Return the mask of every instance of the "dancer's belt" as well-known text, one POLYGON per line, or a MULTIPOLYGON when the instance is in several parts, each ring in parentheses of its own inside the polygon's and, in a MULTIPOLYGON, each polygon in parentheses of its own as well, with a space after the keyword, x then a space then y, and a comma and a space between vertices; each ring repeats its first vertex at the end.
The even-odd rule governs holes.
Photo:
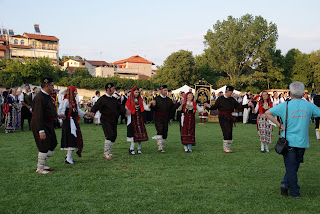
POLYGON ((167 112, 155 112, 155 114, 154 112, 155 116, 159 117, 168 118, 169 116, 167 112))
MULTIPOLYGON (((44 123, 50 125, 52 125, 54 121, 56 118, 56 116, 47 116, 43 118, 44 123)), ((36 117, 32 116, 32 120, 33 119, 36 117)))
POLYGON ((104 119, 114 120, 115 119, 115 115, 113 114, 101 114, 101 117, 104 119))
POLYGON ((219 111, 219 114, 229 116, 227 115, 232 116, 232 111, 219 111))
POLYGON ((219 113, 220 115, 231 116, 232 118, 233 125, 236 127, 236 124, 233 116, 232 115, 232 111, 219 111, 219 113))

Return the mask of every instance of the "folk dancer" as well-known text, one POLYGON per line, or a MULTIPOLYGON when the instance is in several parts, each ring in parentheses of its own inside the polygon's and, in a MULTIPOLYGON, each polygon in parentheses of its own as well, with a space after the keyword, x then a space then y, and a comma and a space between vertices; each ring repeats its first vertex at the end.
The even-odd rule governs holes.
POLYGON ((24 120, 26 119, 28 120, 29 130, 31 130, 30 124, 32 115, 32 111, 31 104, 32 106, 33 95, 30 89, 30 88, 29 84, 25 84, 25 92, 22 93, 20 97, 22 106, 21 111, 21 131, 24 131, 24 120))
MULTIPOLYGON (((316 136, 317 140, 320 140, 319 124, 320 117, 316 117, 315 120, 315 128, 316 136)), ((319 109, 320 107, 320 87, 318 93, 318 94, 313 97, 312 101, 319 109)))
POLYGON ((250 103, 249 106, 253 108, 255 113, 258 113, 257 120, 257 124, 258 134, 260 138, 261 146, 261 152, 263 153, 264 151, 269 152, 269 144, 271 144, 272 137, 273 133, 272 129, 272 125, 269 120, 265 114, 265 112, 269 109, 273 107, 273 104, 270 98, 268 92, 264 91, 263 90, 261 99, 255 107, 253 103, 250 103))
MULTIPOLYGON (((250 90, 247 90, 247 93, 245 94, 243 98, 242 105, 247 105, 250 101, 250 97, 251 93, 250 90)), ((248 122, 249 116, 249 111, 251 111, 247 108, 244 108, 243 115, 243 124, 246 124, 248 122)))
POLYGON ((4 101, 2 89, 0 89, 0 128, 2 126, 3 114, 3 109, 4 101))
POLYGON ((18 126, 18 112, 19 108, 18 103, 18 99, 16 95, 16 89, 10 89, 9 94, 7 97, 6 107, 5 111, 6 117, 5 121, 5 125, 4 130, 5 128, 5 133, 16 131, 18 126))
POLYGON ((218 114, 219 121, 223 135, 223 151, 226 153, 232 153, 232 151, 230 148, 233 141, 232 136, 232 131, 234 122, 233 118, 232 113, 235 109, 241 110, 244 108, 248 108, 248 104, 246 105, 241 105, 232 97, 231 96, 233 92, 234 88, 233 86, 228 86, 227 85, 226 90, 224 95, 219 97, 215 103, 215 104, 211 106, 210 104, 206 103, 205 102, 204 107, 208 108, 210 110, 214 110, 218 109, 219 111, 219 116, 218 114))
MULTIPOLYGON (((100 111, 97 111, 94 117, 94 124, 99 125, 101 125, 101 120, 100 122, 101 116, 101 115, 100 111)), ((100 97, 100 91, 97 91, 95 92, 96 96, 92 98, 92 105, 93 105, 97 102, 100 97)))
POLYGON ((195 146, 195 115, 197 111, 201 113, 205 113, 205 110, 198 105, 194 100, 194 97, 192 92, 188 92, 185 96, 185 98, 181 100, 181 104, 178 109, 178 111, 181 111, 181 121, 180 125, 181 135, 181 141, 184 146, 184 149, 186 153, 188 152, 192 152, 191 146, 195 146))
POLYGON ((151 107, 154 111, 154 119, 155 125, 157 132, 157 139, 158 151, 163 152, 165 152, 163 148, 167 138, 168 133, 169 115, 170 111, 174 110, 178 108, 178 104, 174 104, 173 102, 167 95, 168 92, 167 85, 164 85, 160 87, 160 95, 154 98, 155 102, 152 103, 152 107, 151 107))
MULTIPOLYGON (((106 94, 100 97, 96 104, 91 108, 91 116, 93 117, 95 112, 100 111, 101 113, 101 122, 102 128, 104 132, 105 138, 106 138, 104 146, 104 153, 103 157, 106 159, 111 159, 116 156, 110 153, 110 152, 113 145, 117 137, 117 123, 116 119, 119 112, 125 112, 125 108, 118 101, 118 99, 113 96, 112 96, 115 90, 114 84, 112 83, 107 83, 105 87, 106 91, 106 94)), ((127 111, 127 114, 130 114, 130 111, 127 111)))
POLYGON ((83 140, 81 130, 79 124, 79 118, 83 118, 86 114, 88 115, 91 113, 87 112, 87 113, 81 110, 78 103, 75 98, 77 93, 77 88, 74 86, 69 86, 66 93, 65 98, 60 105, 58 112, 60 115, 64 115, 65 119, 62 126, 61 146, 61 150, 68 151, 65 159, 65 163, 70 164, 74 164, 74 161, 72 157, 72 153, 77 147, 78 151, 76 153, 80 158, 83 148, 83 140))
MULTIPOLYGON (((41 90, 34 99, 32 105, 33 112, 31 122, 31 128, 38 150, 38 161, 36 173, 39 174, 50 174, 52 169, 46 165, 48 158, 52 155, 54 150, 57 145, 56 135, 54 130, 53 123, 57 116, 57 113, 53 104, 50 94, 53 90, 54 86, 53 79, 50 77, 45 77, 41 79, 41 90)), ((64 119, 64 115, 58 115, 58 117, 64 119)))
POLYGON ((131 145, 129 149, 129 153, 132 155, 135 155, 134 147, 136 142, 138 143, 137 153, 142 155, 141 149, 141 145, 142 141, 147 141, 148 139, 147 133, 146 130, 143 119, 142 113, 145 111, 150 111, 150 107, 151 103, 147 106, 140 95, 140 91, 139 91, 138 87, 133 87, 131 91, 130 96, 127 100, 125 105, 126 109, 127 110, 131 112, 127 117, 127 141, 131 142, 131 145))
MULTIPOLYGON (((124 93, 121 97, 120 102, 125 108, 126 101, 127 103, 128 95, 128 90, 124 90, 124 93)), ((127 118, 125 113, 121 113, 120 124, 123 124, 122 120, 123 121, 124 119, 126 124, 127 122, 127 118)))
MULTIPOLYGON (((121 105, 121 98, 120 91, 120 87, 116 87, 115 90, 114 94, 112 96, 116 98, 121 105)), ((117 124, 120 116, 120 112, 117 112, 116 119, 117 124)))

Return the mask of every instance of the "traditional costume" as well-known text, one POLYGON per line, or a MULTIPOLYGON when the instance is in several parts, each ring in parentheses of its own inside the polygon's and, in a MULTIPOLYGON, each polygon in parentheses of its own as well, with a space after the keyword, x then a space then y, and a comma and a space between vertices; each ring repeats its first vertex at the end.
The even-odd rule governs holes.
POLYGON ((83 147, 83 140, 81 130, 79 124, 79 118, 83 118, 86 113, 79 108, 79 103, 77 103, 75 99, 76 95, 75 91, 77 87, 73 86, 69 86, 67 90, 67 95, 66 93, 65 98, 60 105, 58 114, 67 116, 63 122, 62 128, 61 145, 61 150, 66 150, 67 154, 65 162, 69 164, 74 164, 72 157, 72 153, 77 147, 78 149, 77 153, 80 158, 83 147))
POLYGON ((6 133, 16 131, 18 126, 18 111, 19 107, 18 104, 18 100, 16 96, 12 94, 9 94, 7 98, 5 113, 6 115, 5 122, 5 126, 4 128, 6 133))
MULTIPOLYGON (((223 135, 223 151, 227 153, 231 153, 232 151, 230 148, 233 140, 232 139, 232 132, 234 121, 234 117, 233 119, 232 112, 236 109, 241 110, 244 108, 248 108, 248 104, 246 105, 242 105, 236 101, 233 97, 227 97, 224 95, 218 98, 214 105, 213 105, 208 109, 213 110, 219 109, 219 116, 218 114, 219 121, 223 135)), ((230 86, 226 86, 226 91, 233 91, 234 87, 230 86)))
POLYGON ((4 112, 3 109, 4 103, 4 99, 2 94, 0 94, 0 126, 2 126, 2 122, 4 113, 2 112, 4 112))
MULTIPOLYGON (((94 117, 94 124, 99 125, 101 124, 101 115, 100 111, 97 111, 94 117)), ((92 105, 93 105, 99 100, 100 96, 96 95, 92 100, 92 105)))
MULTIPOLYGON (((157 132, 157 137, 158 151, 165 152, 163 149, 165 142, 167 138, 168 130, 169 116, 169 112, 178 108, 178 104, 174 104, 172 100, 169 97, 161 95, 155 97, 154 99, 156 103, 155 106, 150 107, 154 110, 154 119, 155 125, 157 132)), ((166 85, 162 85, 164 86, 161 86, 161 90, 168 87, 166 85)))
MULTIPOLYGON (((248 107, 244 107, 243 116, 243 124, 247 123, 249 118, 249 111, 250 111, 248 107)), ((244 105, 244 106, 248 104, 250 101, 250 95, 248 94, 250 91, 249 89, 246 94, 245 94, 243 98, 242 105, 244 105)))
MULTIPOLYGON (((125 107, 128 97, 127 94, 125 94, 121 96, 121 100, 120 103, 125 107)), ((126 124, 127 122, 127 118, 125 114, 126 113, 121 113, 120 124, 123 124, 122 120, 123 121, 124 119, 126 124)))
MULTIPOLYGON (((41 90, 34 99, 32 105, 32 110, 31 129, 33 133, 37 147, 39 151, 38 156, 38 161, 36 173, 41 174, 49 174, 51 169, 50 167, 46 166, 47 159, 52 155, 54 150, 57 145, 56 135, 54 130, 53 123, 57 116, 57 113, 52 101, 51 96, 45 91, 41 89, 41 90), (40 132, 44 132, 46 136, 45 140, 40 139, 40 132)), ((51 77, 46 77, 41 79, 41 84, 48 84, 54 81, 51 77)))
MULTIPOLYGON (((21 100, 20 100, 22 104, 21 113, 21 131, 24 131, 24 120, 26 119, 28 120, 29 130, 31 130, 30 124, 32 115, 32 111, 31 104, 32 106, 33 95, 30 91, 26 91, 21 94, 21 100)), ((27 84, 26 86, 28 86, 27 84)))
MULTIPOLYGON (((315 118, 315 128, 316 136, 317 140, 320 140, 319 124, 320 117, 316 117, 318 118, 315 118)), ((320 94, 319 94, 315 96, 314 96, 312 101, 319 109, 320 107, 320 94)))
MULTIPOLYGON (((106 93, 105 95, 101 96, 95 105, 91 108, 91 112, 95 113, 98 111, 102 112, 101 113, 101 121, 102 129, 103 129, 106 140, 105 141, 104 156, 103 157, 107 159, 112 159, 113 155, 109 153, 117 137, 117 123, 116 119, 119 112, 125 112, 125 109, 116 98, 106 93)), ((114 87, 113 83, 109 83, 107 84, 106 85, 106 91, 114 87)))
POLYGON ((127 110, 128 110, 132 113, 127 117, 127 141, 131 142, 131 145, 129 149, 129 153, 132 155, 135 155, 134 146, 136 141, 138 144, 137 154, 142 154, 141 149, 141 145, 142 141, 147 141, 148 139, 147 133, 146 130, 143 119, 142 113, 145 111, 150 111, 149 105, 148 107, 143 100, 139 94, 138 98, 137 99, 134 95, 134 91, 139 90, 137 87, 133 87, 131 91, 130 95, 127 100, 125 105, 127 110))
POLYGON ((269 152, 269 146, 268 146, 271 142, 273 132, 272 131, 272 125, 269 120, 265 114, 265 113, 268 109, 273 107, 272 101, 271 101, 269 97, 267 103, 265 103, 262 97, 261 97, 260 101, 257 104, 254 111, 255 111, 256 114, 258 111, 257 121, 257 125, 258 135, 260 136, 261 148, 261 152, 265 152, 263 151, 266 150, 266 152, 269 152))
POLYGON ((178 108, 178 111, 181 110, 181 124, 180 122, 181 130, 181 141, 184 146, 185 152, 192 152, 191 147, 195 145, 195 115, 198 110, 201 114, 205 112, 205 110, 195 103, 194 98, 191 102, 187 101, 187 98, 188 94, 192 94, 192 92, 188 92, 185 96, 185 103, 178 108))

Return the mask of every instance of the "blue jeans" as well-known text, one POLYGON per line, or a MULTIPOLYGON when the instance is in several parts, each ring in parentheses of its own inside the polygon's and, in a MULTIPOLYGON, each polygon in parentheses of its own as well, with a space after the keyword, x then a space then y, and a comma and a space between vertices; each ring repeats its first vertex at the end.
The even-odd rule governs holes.
POLYGON ((299 193, 300 188, 298 184, 298 178, 297 173, 300 165, 303 161, 304 151, 305 153, 305 148, 300 148, 290 147, 288 153, 285 155, 283 155, 284 162, 286 170, 286 173, 282 182, 281 181, 281 186, 286 188, 290 190, 290 195, 294 197, 299 197, 300 195, 300 191, 299 193))

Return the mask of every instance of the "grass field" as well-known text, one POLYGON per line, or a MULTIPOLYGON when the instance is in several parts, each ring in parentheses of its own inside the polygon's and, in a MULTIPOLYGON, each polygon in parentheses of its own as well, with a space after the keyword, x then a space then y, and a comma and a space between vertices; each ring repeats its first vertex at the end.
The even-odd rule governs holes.
MULTIPOLYGON (((196 138, 197 144, 193 149, 193 153, 185 153, 181 144, 178 123, 174 122, 169 128, 169 136, 165 147, 166 153, 158 153, 156 141, 151 139, 156 133, 153 123, 146 125, 150 141, 142 144, 142 155, 131 156, 128 152, 129 144, 126 140, 126 125, 118 125, 118 137, 112 152, 118 156, 111 160, 102 159, 104 137, 101 127, 90 124, 81 124, 84 141, 83 157, 79 158, 75 155, 76 165, 68 165, 64 163, 65 152, 60 150, 59 145, 47 164, 56 170, 50 175, 41 175, 35 174, 37 159, 37 151, 31 131, 4 134, 0 127, 0 214, 15 213, 320 213, 320 142, 315 140, 314 125, 310 125, 310 140, 311 148, 306 151, 305 162, 301 166, 299 172, 299 184, 301 188, 301 196, 300 200, 280 196, 280 183, 285 171, 283 164, 282 156, 275 154, 272 143, 270 153, 260 153, 260 145, 255 125, 244 125, 239 122, 234 130, 234 142, 232 146, 233 154, 226 154, 222 152, 222 135, 219 125, 214 122, 196 126, 196 138)), ((58 140, 61 136, 61 129, 56 130, 58 140)), ((272 142, 277 140, 278 136, 276 129, 272 142)))

